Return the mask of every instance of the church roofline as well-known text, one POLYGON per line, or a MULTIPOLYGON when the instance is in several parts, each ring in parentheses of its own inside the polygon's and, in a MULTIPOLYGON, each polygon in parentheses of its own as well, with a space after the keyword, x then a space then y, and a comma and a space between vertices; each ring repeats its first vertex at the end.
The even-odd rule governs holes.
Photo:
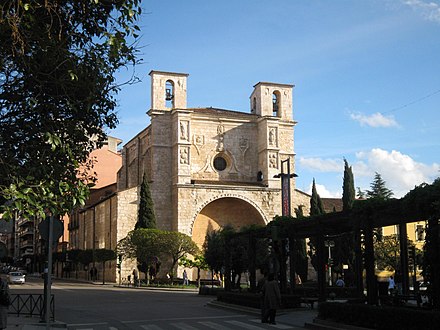
POLYGON ((184 76, 188 77, 190 75, 186 73, 169 72, 165 71, 161 71, 151 70, 149 74, 151 76, 152 74, 156 74, 171 75, 180 76, 184 76))
POLYGON ((265 82, 259 82, 253 86, 254 88, 259 85, 268 85, 272 86, 287 87, 292 88, 296 86, 293 84, 283 84, 279 83, 265 82))

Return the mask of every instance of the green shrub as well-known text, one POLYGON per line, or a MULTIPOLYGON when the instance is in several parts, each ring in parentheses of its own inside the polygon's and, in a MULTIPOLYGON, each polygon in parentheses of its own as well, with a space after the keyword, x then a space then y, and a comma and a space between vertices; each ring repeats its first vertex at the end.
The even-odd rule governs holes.
POLYGON ((413 308, 403 307, 376 306, 361 304, 338 303, 329 302, 319 304, 319 311, 318 318, 367 328, 383 330, 395 329, 408 330, 415 330, 422 329, 431 330, 438 329, 440 322, 440 313, 435 311, 430 311, 413 308))

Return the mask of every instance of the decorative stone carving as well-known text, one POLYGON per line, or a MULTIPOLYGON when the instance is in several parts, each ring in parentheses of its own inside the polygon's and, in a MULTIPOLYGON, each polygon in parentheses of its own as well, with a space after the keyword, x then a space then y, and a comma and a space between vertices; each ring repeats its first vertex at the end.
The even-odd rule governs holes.
POLYGON ((269 146, 277 146, 277 129, 273 127, 269 129, 269 146))
POLYGON ((194 145, 196 149, 198 154, 200 154, 200 149, 204 146, 205 142, 205 138, 204 135, 193 134, 193 145, 194 145))
POLYGON ((224 134, 225 130, 224 125, 218 125, 217 129, 218 137, 217 151, 220 152, 224 151, 224 134))
POLYGON ((244 156, 249 147, 249 143, 248 139, 244 138, 245 137, 240 137, 239 142, 239 147, 243 155, 244 156))
POLYGON ((269 167, 272 168, 278 168, 278 157, 277 153, 269 153, 269 167))
POLYGON ((187 147, 181 147, 180 150, 180 164, 189 164, 189 148, 187 147))
POLYGON ((181 140, 188 141, 188 128, 189 122, 187 121, 180 121, 180 138, 181 140))
POLYGON ((271 192, 267 192, 269 193, 263 195, 262 198, 263 204, 267 207, 271 207, 269 206, 273 205, 273 194, 272 196, 271 192))

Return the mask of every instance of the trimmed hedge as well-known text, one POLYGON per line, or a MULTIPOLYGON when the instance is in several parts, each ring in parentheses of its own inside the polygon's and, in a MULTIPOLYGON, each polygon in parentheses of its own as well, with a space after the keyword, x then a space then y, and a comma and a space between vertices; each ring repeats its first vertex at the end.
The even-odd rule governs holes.
POLYGON ((318 318, 361 327, 383 330, 395 329, 408 330, 416 330, 423 329, 430 330, 439 329, 440 319, 440 312, 423 310, 414 308, 409 308, 382 306, 376 306, 361 304, 355 304, 331 302, 327 302, 319 304, 319 309, 318 318))

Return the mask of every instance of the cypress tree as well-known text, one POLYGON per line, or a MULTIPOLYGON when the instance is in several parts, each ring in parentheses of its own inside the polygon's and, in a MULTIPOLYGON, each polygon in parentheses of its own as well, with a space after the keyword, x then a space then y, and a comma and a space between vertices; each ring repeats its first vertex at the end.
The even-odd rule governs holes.
POLYGON ((138 213, 138 219, 135 225, 135 229, 143 228, 154 229, 156 228, 156 221, 153 202, 150 189, 148 183, 147 179, 144 173, 140 189, 140 197, 138 213))
POLYGON ((348 165, 348 163, 346 159, 344 159, 344 168, 343 189, 343 194, 342 198, 343 204, 343 209, 344 211, 352 209, 355 198, 354 176, 353 175, 352 171, 352 167, 348 165))
MULTIPOLYGON (((324 210, 321 198, 317 192, 316 188, 315 179, 313 179, 312 190, 312 195, 310 201, 310 216, 315 216, 320 215, 325 213, 324 210)), ((308 253, 310 257, 311 263, 315 270, 317 270, 317 263, 316 238, 312 237, 311 237, 308 244, 310 248, 308 252, 308 253)))
POLYGON ((325 213, 321 198, 317 192, 316 188, 315 179, 313 179, 312 190, 312 194, 310 202, 311 204, 310 210, 310 214, 311 216, 320 215, 325 213))

